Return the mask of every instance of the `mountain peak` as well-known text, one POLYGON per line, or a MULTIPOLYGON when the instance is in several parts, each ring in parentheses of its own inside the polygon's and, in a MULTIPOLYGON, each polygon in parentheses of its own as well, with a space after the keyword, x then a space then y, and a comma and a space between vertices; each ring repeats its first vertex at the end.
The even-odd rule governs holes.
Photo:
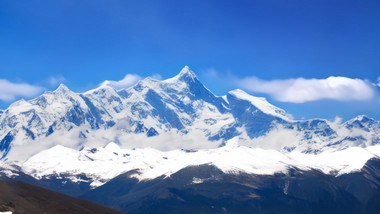
POLYGON ((61 83, 57 89, 56 88, 55 92, 67 92, 71 90, 67 87, 67 86, 62 83, 61 83))
POLYGON ((24 99, 21 99, 17 101, 10 105, 9 108, 13 108, 17 107, 20 108, 21 106, 26 107, 26 106, 30 106, 31 104, 24 99))
POLYGON ((174 83, 178 81, 184 82, 186 83, 191 82, 195 82, 195 80, 199 80, 198 79, 194 72, 190 70, 190 68, 186 65, 180 72, 180 73, 172 78, 164 80, 163 82, 170 83, 174 83))
POLYGON ((194 72, 186 65, 182 68, 182 69, 179 74, 179 77, 186 76, 190 76, 194 78, 197 78, 194 72))
POLYGON ((197 77, 194 72, 190 70, 190 68, 186 65, 180 72, 178 76, 178 79, 183 81, 190 80, 190 79, 193 80, 197 79, 197 77))
POLYGON ((374 119, 367 117, 369 116, 364 115, 360 115, 352 119, 347 121, 346 123, 351 124, 355 122, 356 121, 364 122, 367 121, 374 121, 374 119))
POLYGON ((106 94, 104 93, 111 94, 117 94, 116 89, 111 86, 107 84, 103 84, 98 87, 94 89, 92 89, 83 93, 83 94, 87 95, 94 94, 106 94))
POLYGON ((369 116, 362 114, 364 115, 360 115, 356 117, 358 121, 359 120, 361 121, 364 120, 374 120, 368 117, 369 116))
POLYGON ((156 79, 155 79, 152 77, 149 76, 143 79, 138 81, 138 83, 143 84, 150 84, 161 81, 156 79))
POLYGON ((180 76, 185 75, 190 75, 188 74, 193 75, 195 76, 195 75, 186 64, 181 70, 179 74, 180 76))

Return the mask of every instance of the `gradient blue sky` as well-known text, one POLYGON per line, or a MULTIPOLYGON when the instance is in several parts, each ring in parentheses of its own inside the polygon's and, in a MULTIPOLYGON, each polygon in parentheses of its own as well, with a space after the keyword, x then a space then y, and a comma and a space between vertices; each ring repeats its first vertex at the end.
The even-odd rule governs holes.
MULTIPOLYGON (((230 81, 229 77, 239 81, 253 76, 261 81, 284 80, 299 78, 310 79, 325 79, 331 76, 340 76, 363 81, 368 85, 377 84, 380 72, 380 1, 372 0, 359 1, 355 0, 271 0, 177 1, 115 1, 78 1, 74 0, 56 1, 20 1, 5 0, 0 2, 0 79, 17 84, 24 83, 50 90, 56 88, 59 82, 63 82, 73 91, 82 92, 97 86, 105 80, 121 80, 127 74, 136 74, 142 77, 158 74, 164 79, 176 75, 184 65, 188 65, 198 76, 206 86, 218 95, 224 95, 227 91, 242 86, 230 81)), ((324 99, 301 103, 279 101, 273 94, 242 88, 254 95, 266 96, 269 101, 294 115, 296 119, 318 117, 331 119, 338 116, 348 119, 359 114, 366 114, 380 120, 380 108, 379 87, 374 86, 372 98, 346 101, 330 99, 324 99)), ((0 100, 0 108, 5 109, 13 100, 0 100)))

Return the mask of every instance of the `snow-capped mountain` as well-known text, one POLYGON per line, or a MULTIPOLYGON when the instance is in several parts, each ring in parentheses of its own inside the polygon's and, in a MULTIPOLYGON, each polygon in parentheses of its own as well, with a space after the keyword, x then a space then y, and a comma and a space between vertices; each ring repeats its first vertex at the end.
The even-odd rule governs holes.
POLYGON ((316 213, 309 210, 318 210, 318 213, 375 213, 379 210, 380 182, 380 145, 370 146, 365 148, 353 147, 337 151, 327 151, 316 154, 307 154, 296 151, 285 153, 279 151, 245 147, 237 144, 238 137, 228 141, 225 146, 216 149, 160 151, 152 148, 130 149, 121 149, 116 143, 110 143, 104 147, 96 148, 84 148, 77 150, 58 145, 37 154, 18 166, 0 165, 0 176, 5 175, 8 179, 26 182, 85 199, 108 206, 126 213, 166 213, 170 210, 184 210, 184 213, 193 213, 188 211, 199 210, 209 213, 249 213, 253 210, 258 213, 273 213, 273 204, 276 204, 274 213, 316 213))
POLYGON ((187 143, 166 145, 162 149, 171 149, 214 148, 224 145, 226 140, 239 136, 239 143, 248 146, 270 148, 286 151, 298 150, 307 153, 317 153, 329 149, 343 149, 352 146, 360 146, 364 147, 380 143, 380 123, 365 116, 360 116, 342 124, 338 124, 322 119, 315 119, 304 121, 293 121, 285 111, 272 105, 264 98, 252 96, 241 90, 234 90, 221 97, 215 95, 203 85, 192 71, 186 65, 177 76, 163 81, 156 80, 149 77, 126 89, 116 90, 108 86, 102 86, 84 93, 77 93, 70 91, 66 86, 61 85, 54 92, 47 92, 36 98, 28 101, 22 100, 16 102, 0 113, 0 150, 3 158, 24 160, 32 155, 57 144, 61 144, 74 149, 79 149, 83 146, 98 147, 113 141, 126 147, 144 147, 148 146, 156 148, 158 144, 152 142, 168 138, 176 142, 185 142, 184 138, 188 137, 187 143), (280 134, 284 135, 281 139, 274 140, 272 136, 280 134), (273 146, 266 141, 277 142, 273 146))
POLYGON ((276 173, 286 173, 291 168, 297 168, 303 170, 317 169, 327 174, 333 174, 337 176, 355 171, 360 170, 369 159, 380 156, 380 146, 378 145, 365 148, 355 147, 333 152, 326 151, 317 155, 311 154, 306 154, 296 151, 288 153, 282 153, 278 151, 238 146, 237 139, 232 139, 228 141, 226 146, 214 149, 192 151, 180 149, 165 152, 150 148, 134 149, 122 149, 113 142, 104 147, 96 148, 90 148, 84 147, 80 151, 58 145, 35 155, 29 159, 20 166, 23 172, 32 176, 38 179, 53 177, 59 177, 71 180, 73 182, 88 182, 91 187, 95 188, 105 183, 111 179, 123 173, 135 170, 130 176, 139 180, 152 179, 162 176, 168 176, 180 170, 189 166, 196 165, 211 164, 226 173, 236 173, 243 172, 258 175, 272 175, 276 173), (86 179, 82 180, 78 178, 82 174, 86 175, 86 179))
POLYGON ((357 213, 378 210, 380 158, 380 122, 362 115, 345 122, 316 119, 301 121, 294 120, 283 110, 271 104, 264 98, 252 96, 239 89, 228 92, 226 96, 216 96, 204 86, 189 68, 185 67, 177 76, 163 81, 147 78, 129 88, 117 90, 106 85, 83 93, 75 93, 62 84, 54 91, 45 93, 34 99, 15 102, 5 110, 0 110, 0 179, 21 181, 103 204, 128 213, 151 213, 158 208, 174 208, 185 211, 194 210, 210 213, 248 213, 255 209, 258 213, 273 213, 272 206, 266 206, 266 202, 272 204, 281 201, 276 212, 293 213, 303 213, 323 207, 323 213, 338 213, 343 206, 345 213, 357 213))

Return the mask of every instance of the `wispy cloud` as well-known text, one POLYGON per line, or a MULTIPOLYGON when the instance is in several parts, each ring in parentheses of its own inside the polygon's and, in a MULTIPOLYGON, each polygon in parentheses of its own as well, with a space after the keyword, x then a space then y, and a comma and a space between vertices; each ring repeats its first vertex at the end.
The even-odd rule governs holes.
POLYGON ((266 94, 277 101, 295 103, 302 103, 327 99, 343 101, 366 100, 371 100, 376 97, 378 97, 378 89, 380 86, 380 76, 377 80, 377 83, 373 83, 367 80, 355 78, 351 78, 340 76, 333 76, 323 79, 318 79, 314 78, 310 79, 306 79, 301 77, 297 78, 267 80, 263 80, 255 76, 250 76, 242 78, 237 76, 230 72, 221 72, 212 68, 210 69, 204 70, 203 75, 206 79, 235 88, 237 87, 249 92, 266 94))
POLYGON ((136 74, 127 74, 124 78, 118 81, 108 80, 107 80, 102 83, 101 82, 101 86, 110 86, 116 89, 126 88, 131 86, 135 84, 138 81, 142 79, 142 77, 136 74))
POLYGON ((42 92, 43 88, 39 86, 29 84, 25 83, 14 83, 9 81, 5 79, 0 79, 0 100, 5 101, 7 102, 12 101, 19 97, 32 97, 37 95, 42 92))
POLYGON ((374 94, 374 90, 370 83, 364 80, 358 79, 353 79, 345 77, 336 77, 332 76, 325 79, 306 79, 302 78, 281 80, 273 80, 267 81, 259 79, 256 77, 251 77, 235 80, 237 85, 249 91, 265 93, 270 95, 277 100, 285 102, 300 103, 325 99, 340 100, 340 101, 359 100, 368 100, 372 98, 374 94))
POLYGON ((214 68, 209 68, 211 69, 207 69, 203 71, 204 75, 210 78, 218 78, 220 76, 218 71, 214 68))
POLYGON ((52 76, 48 78, 47 82, 49 86, 53 87, 58 85, 66 80, 62 75, 57 75, 59 76, 52 76))
MULTIPOLYGON (((107 80, 101 83, 100 85, 103 86, 110 86, 116 89, 128 88, 136 83, 140 80, 144 78, 137 74, 128 74, 122 79, 117 81, 111 80, 107 80)), ((151 76, 154 79, 161 80, 162 78, 162 76, 158 74, 155 74, 151 76)))
POLYGON ((159 74, 155 74, 151 76, 152 78, 158 80, 162 80, 162 76, 159 74))

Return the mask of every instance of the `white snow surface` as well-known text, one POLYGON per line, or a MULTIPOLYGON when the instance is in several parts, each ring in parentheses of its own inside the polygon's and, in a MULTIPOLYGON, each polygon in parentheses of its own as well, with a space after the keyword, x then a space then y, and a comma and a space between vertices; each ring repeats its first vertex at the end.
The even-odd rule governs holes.
POLYGON ((0 161, 0 172, 10 178, 15 177, 13 176, 18 176, 19 174, 17 173, 17 169, 13 166, 7 163, 8 162, 0 161))
POLYGON ((289 117, 291 116, 284 111, 284 110, 277 107, 271 104, 263 97, 257 97, 250 95, 242 90, 240 89, 236 89, 227 93, 234 96, 240 99, 249 101, 253 105, 265 113, 268 114, 281 118, 287 121, 292 121, 289 117))
POLYGON ((286 173, 289 167, 293 166, 303 170, 316 169, 323 171, 325 173, 337 173, 336 175, 347 173, 361 169, 369 158, 380 156, 380 145, 373 146, 365 148, 353 147, 344 150, 332 152, 328 151, 317 154, 306 154, 295 151, 290 153, 284 153, 274 150, 268 150, 257 148, 251 148, 238 145, 237 138, 228 141, 226 146, 214 149, 207 149, 195 151, 177 150, 166 151, 166 152, 150 148, 132 149, 121 149, 116 143, 111 143, 104 147, 94 149, 84 148, 80 151, 64 147, 59 145, 43 151, 33 156, 21 165, 23 171, 28 174, 38 179, 52 175, 69 174, 72 181, 77 181, 75 175, 84 173, 92 180, 91 187, 97 187, 120 174, 128 171, 137 169, 138 173, 131 175, 140 180, 149 179, 153 179, 162 175, 168 176, 188 166, 207 164, 213 164, 226 173, 244 172, 262 175, 270 175, 278 172, 282 172, 286 173))

